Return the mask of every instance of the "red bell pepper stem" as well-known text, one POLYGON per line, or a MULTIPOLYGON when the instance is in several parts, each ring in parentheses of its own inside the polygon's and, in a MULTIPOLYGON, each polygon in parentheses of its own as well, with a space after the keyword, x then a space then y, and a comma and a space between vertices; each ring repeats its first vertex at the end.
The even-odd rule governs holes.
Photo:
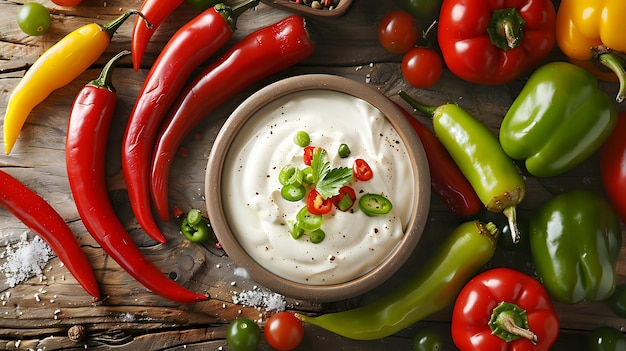
POLYGON ((406 110, 399 105, 397 105, 413 127, 420 139, 426 153, 431 175, 431 186, 433 190, 455 216, 462 218, 475 215, 484 208, 483 204, 469 182, 465 177, 443 145, 435 135, 426 126, 421 123, 406 110))
POLYGON ((76 97, 70 116, 66 142, 66 164, 71 191, 80 216, 89 233, 116 262, 139 282, 156 294, 177 302, 188 303, 205 300, 207 296, 191 292, 168 278, 151 262, 147 260, 136 245, 115 213, 108 196, 105 175, 105 160, 109 131, 116 106, 116 94, 111 82, 113 67, 119 59, 129 54, 129 51, 123 51, 110 60, 103 69, 99 78, 87 84, 76 97))
POLYGON ((184 138, 218 106, 251 84, 304 60, 313 53, 315 46, 307 31, 304 18, 297 15, 291 15, 274 24, 251 33, 236 44, 198 75, 181 94, 168 116, 158 135, 153 158, 150 186, 155 207, 161 218, 168 215, 168 181, 170 169, 175 156, 184 138))
POLYGON ((168 0, 164 1, 156 0, 145 0, 141 6, 140 11, 144 16, 152 25, 152 27, 147 27, 139 17, 134 24, 134 26, 131 37, 132 60, 134 70, 138 71, 146 48, 152 36, 157 29, 174 10, 182 4, 184 0, 168 0))
POLYGON ((0 170, 0 204, 41 237, 52 249, 74 277, 83 287, 97 301, 102 298, 91 265, 70 228, 60 215, 41 197, 25 185, 12 176, 0 170))
MULTIPOLYGON (((230 40, 234 31, 237 17, 246 10, 257 5, 259 0, 250 0, 232 8, 222 3, 208 9, 187 23, 174 34, 153 65, 138 96, 128 121, 122 148, 122 163, 132 208, 139 223, 149 236, 160 242, 166 242, 153 217, 150 200, 150 189, 148 185, 153 146, 160 124, 187 80, 195 69, 219 50, 230 40)), ((161 215, 164 221, 169 217, 161 215)))

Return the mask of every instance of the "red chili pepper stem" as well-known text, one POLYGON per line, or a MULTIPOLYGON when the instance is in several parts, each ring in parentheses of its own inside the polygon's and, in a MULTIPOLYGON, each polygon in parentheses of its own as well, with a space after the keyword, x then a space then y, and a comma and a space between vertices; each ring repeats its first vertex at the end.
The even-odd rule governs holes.
POLYGON ((91 81, 87 84, 99 88, 108 89, 111 92, 115 92, 116 90, 112 83, 112 73, 113 69, 116 65, 119 60, 124 57, 131 54, 131 50, 123 50, 109 60, 103 68, 98 78, 91 81))
POLYGON ((616 98, 616 103, 622 103, 626 96, 626 71, 624 67, 624 58, 618 54, 603 46, 592 48, 592 61, 597 61, 599 65, 609 69, 618 77, 619 83, 619 89, 616 98))
MULTIPOLYGON (((230 9, 229 14, 228 20, 234 27, 234 21, 243 13, 247 10, 253 8, 259 4, 260 0, 250 0, 243 3, 234 6, 230 9)), ((223 13, 221 9, 220 4, 215 5, 215 7, 218 12, 223 13)), ((223 5, 224 7, 227 5, 223 5)))
POLYGON ((528 322, 528 318, 525 310, 514 304, 503 301, 494 308, 489 322, 489 326, 492 331, 492 334, 508 342, 521 338, 525 338, 536 344, 537 342, 537 337, 533 332, 529 330, 528 322))
POLYGON ((134 9, 130 9, 120 16, 114 20, 108 23, 100 26, 109 34, 109 37, 112 37, 119 27, 132 15, 137 15, 141 17, 145 23, 148 28, 152 28, 152 25, 146 18, 142 13, 134 9))

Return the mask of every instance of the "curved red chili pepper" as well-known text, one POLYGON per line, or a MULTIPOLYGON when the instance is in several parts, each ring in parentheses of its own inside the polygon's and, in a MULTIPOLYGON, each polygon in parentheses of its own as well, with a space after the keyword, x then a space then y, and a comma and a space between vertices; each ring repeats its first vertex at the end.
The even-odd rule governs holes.
POLYGON ((183 140, 207 115, 222 103, 249 85, 295 64, 311 55, 316 47, 307 32, 304 18, 293 14, 272 25, 258 30, 250 34, 237 43, 216 61, 201 72, 181 94, 159 133, 153 159, 150 186, 155 207, 161 218, 168 218, 168 179, 172 162, 183 140))
POLYGON ((150 177, 150 165, 154 143, 161 122, 188 78, 197 67, 224 46, 230 39, 235 29, 236 18, 246 10, 258 4, 258 0, 251 0, 232 8, 223 4, 219 4, 205 11, 187 23, 174 34, 159 56, 149 72, 129 118, 123 140, 122 153, 122 164, 132 208, 139 223, 146 233, 159 242, 166 242, 152 215, 148 182, 150 177))
POLYGON ((71 190, 76 206, 85 226, 92 236, 115 261, 140 283, 153 292, 170 300, 185 303, 189 303, 206 300, 207 296, 191 292, 165 276, 153 263, 146 259, 134 242, 115 213, 108 196, 105 175, 105 163, 108 135, 116 104, 116 93, 111 84, 111 74, 113 65, 123 56, 131 53, 127 51, 123 51, 111 60, 103 69, 102 73, 98 79, 87 84, 75 99, 69 120, 66 144, 66 165, 71 190))
POLYGON ((94 296, 94 301, 100 300, 101 296, 91 265, 70 228, 60 215, 41 197, 22 183, 10 175, 0 170, 0 204, 40 236, 50 247, 64 264, 68 270, 90 295, 94 296))
POLYGON ((131 37, 132 60, 134 70, 138 71, 146 48, 152 36, 157 29, 174 10, 182 4, 184 0, 169 0, 165 1, 155 0, 145 0, 142 4, 140 11, 144 16, 152 25, 149 29, 141 19, 137 19, 134 25, 131 37))
POLYGON ((626 199, 624 195, 626 192, 626 138, 623 136, 626 135, 626 112, 619 113, 617 124, 612 133, 602 146, 599 153, 600 161, 600 171, 602 183, 608 198, 618 214, 622 222, 626 223, 626 199))
POLYGON ((426 153, 431 175, 431 186, 434 192, 455 215, 461 218, 471 216, 476 214, 485 207, 470 184, 439 140, 429 129, 415 118, 407 111, 399 105, 397 105, 411 124, 419 137, 426 153))

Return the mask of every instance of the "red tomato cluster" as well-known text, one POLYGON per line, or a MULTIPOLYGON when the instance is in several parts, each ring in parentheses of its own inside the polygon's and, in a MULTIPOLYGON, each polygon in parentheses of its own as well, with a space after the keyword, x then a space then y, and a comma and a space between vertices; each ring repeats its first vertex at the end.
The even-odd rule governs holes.
POLYGON ((421 30, 418 25, 415 18, 408 12, 403 10, 396 10, 388 13, 383 17, 379 24, 378 33, 379 40, 382 46, 390 52, 403 55, 402 64, 401 68, 403 76, 408 83, 417 88, 426 88, 432 86, 440 79, 443 69, 443 64, 440 55, 432 48, 417 45, 422 35, 421 30))

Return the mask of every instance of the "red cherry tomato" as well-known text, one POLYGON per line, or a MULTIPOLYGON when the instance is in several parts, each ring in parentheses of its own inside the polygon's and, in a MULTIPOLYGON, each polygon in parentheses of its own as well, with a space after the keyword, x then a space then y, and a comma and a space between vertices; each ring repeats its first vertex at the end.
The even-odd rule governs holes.
POLYGON ((323 215, 330 212, 333 204, 330 198, 324 199, 319 193, 319 192, 314 189, 309 192, 306 203, 307 209, 311 214, 316 215, 323 215))
POLYGON ((378 33, 379 40, 382 46, 390 52, 399 54, 404 53, 414 47, 418 40, 420 35, 420 30, 414 17, 408 12, 401 10, 396 10, 388 13, 384 16, 379 24, 378 33))
POLYGON ((353 174, 356 179, 362 181, 366 181, 370 180, 373 176, 373 172, 371 168, 367 162, 365 160, 361 159, 356 159, 353 164, 353 174))
POLYGON ((61 6, 69 7, 73 7, 78 5, 80 4, 82 0, 50 0, 55 4, 61 6))
POLYGON ((408 83, 417 88, 427 88, 435 84, 440 79, 443 69, 443 65, 442 60, 438 53, 432 49, 419 47, 416 47, 405 53, 403 57, 401 70, 404 78, 408 83))
POLYGON ((268 344, 275 349, 281 351, 287 351, 295 349, 302 341, 304 337, 304 327, 301 321, 295 317, 293 313, 287 312, 280 312, 273 315, 268 319, 264 329, 264 335, 268 344))
POLYGON ((349 186, 344 186, 339 189, 339 194, 331 198, 331 202, 340 210, 345 212, 349 210, 353 205, 357 198, 355 190, 349 186))

